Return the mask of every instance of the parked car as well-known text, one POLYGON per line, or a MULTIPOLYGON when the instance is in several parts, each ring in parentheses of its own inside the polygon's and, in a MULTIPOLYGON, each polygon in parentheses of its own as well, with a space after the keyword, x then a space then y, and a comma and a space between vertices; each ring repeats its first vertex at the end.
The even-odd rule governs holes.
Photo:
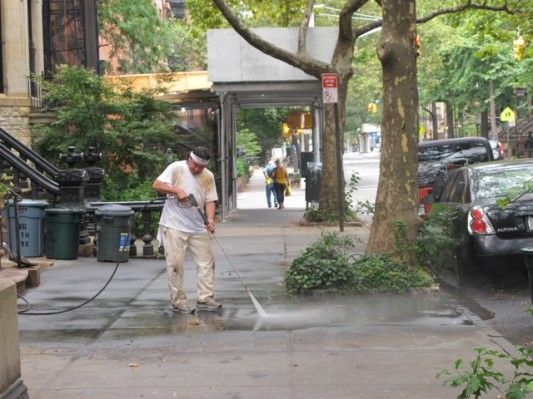
POLYGON ((519 255, 521 248, 533 246, 533 160, 507 160, 466 166, 458 169, 448 176, 438 202, 457 211, 457 219, 459 249, 457 253, 457 258, 460 266, 467 267, 480 259, 499 256, 519 255))
POLYGON ((489 141, 492 149, 493 155, 494 160, 499 160, 504 159, 504 151, 502 143, 496 140, 494 140, 490 139, 489 141))
POLYGON ((467 137, 465 138, 459 138, 429 141, 419 143, 418 152, 418 174, 417 179, 419 190, 419 214, 422 218, 427 215, 431 209, 431 202, 426 197, 435 191, 434 197, 438 198, 439 192, 442 188, 442 184, 449 171, 465 165, 480 162, 487 162, 493 160, 493 152, 489 142, 486 138, 476 137, 467 137))

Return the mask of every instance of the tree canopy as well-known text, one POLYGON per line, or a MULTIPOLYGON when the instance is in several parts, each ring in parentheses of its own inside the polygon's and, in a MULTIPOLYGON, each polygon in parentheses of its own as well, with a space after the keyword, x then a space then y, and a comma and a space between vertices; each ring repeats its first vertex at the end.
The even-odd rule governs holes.
POLYGON ((100 45, 107 47, 111 59, 119 62, 119 73, 145 73, 167 70, 167 60, 173 54, 175 33, 171 21, 160 19, 152 0, 101 0, 98 7, 100 35, 104 43, 100 45))

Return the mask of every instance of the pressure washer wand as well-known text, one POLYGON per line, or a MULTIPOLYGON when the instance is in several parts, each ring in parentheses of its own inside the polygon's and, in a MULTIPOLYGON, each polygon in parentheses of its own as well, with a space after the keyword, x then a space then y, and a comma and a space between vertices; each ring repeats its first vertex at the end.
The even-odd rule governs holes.
MULTIPOLYGON (((260 318, 265 318, 269 316, 263 308, 259 302, 252 293, 250 289, 244 280, 241 276, 238 270, 231 260, 229 256, 216 235, 213 232, 212 235, 214 237, 223 253, 243 285, 257 311, 260 318)), ((199 206, 193 194, 189 194, 188 199, 188 203, 192 206, 196 208, 200 214, 205 225, 207 226, 208 222, 206 216, 199 206)))
MULTIPOLYGON (((246 290, 250 293, 250 290, 246 283, 231 260, 218 238, 213 232, 212 235, 214 237, 223 253, 230 264, 246 290)), ((203 222, 207 227, 208 223, 207 218, 205 214, 200 208, 193 194, 189 194, 187 201, 192 206, 196 208, 202 218, 203 222)))

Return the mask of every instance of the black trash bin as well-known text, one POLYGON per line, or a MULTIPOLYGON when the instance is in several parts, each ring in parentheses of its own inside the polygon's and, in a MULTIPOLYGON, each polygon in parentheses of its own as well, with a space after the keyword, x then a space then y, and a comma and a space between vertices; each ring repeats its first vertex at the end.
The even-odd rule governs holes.
POLYGON ((307 205, 311 202, 319 202, 321 182, 322 164, 313 162, 308 162, 307 165, 306 188, 305 193, 305 198, 307 205))
POLYGON ((95 212, 97 237, 97 260, 103 262, 127 262, 129 259, 130 235, 132 224, 134 211, 129 207, 117 204, 110 204, 99 207, 95 212))
POLYGON ((45 239, 46 249, 45 254, 48 259, 77 259, 79 243, 80 229, 83 211, 75 209, 52 208, 45 211, 45 239))
POLYGON ((308 169, 309 165, 310 162, 311 164, 314 160, 314 153, 312 152, 301 152, 301 173, 302 177, 307 178, 309 173, 308 169))

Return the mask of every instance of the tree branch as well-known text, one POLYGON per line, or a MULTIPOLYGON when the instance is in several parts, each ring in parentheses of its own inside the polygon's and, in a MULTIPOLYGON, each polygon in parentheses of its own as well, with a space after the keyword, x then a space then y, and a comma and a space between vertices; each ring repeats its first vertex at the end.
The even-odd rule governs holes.
MULTIPOLYGON (((459 6, 440 9, 420 18, 417 18, 417 23, 419 24, 427 22, 436 17, 447 14, 457 13, 471 9, 485 10, 499 12, 505 12, 509 14, 515 14, 521 12, 518 10, 511 10, 506 2, 501 6, 492 6, 488 5, 484 2, 481 4, 473 3, 472 0, 468 0, 465 4, 459 6)), ((372 30, 382 26, 382 21, 380 20, 368 24, 359 28, 354 29, 353 33, 356 39, 360 36, 371 31, 372 30)))
POLYGON ((332 69, 330 65, 308 55, 307 53, 299 54, 288 51, 265 40, 248 28, 239 20, 228 6, 224 0, 212 0, 213 2, 233 28, 239 35, 251 45, 264 53, 299 69, 315 77, 320 78, 320 74, 332 69))
POLYGON ((461 12, 466 10, 473 9, 492 11, 507 12, 505 13, 513 14, 517 12, 516 10, 511 10, 506 2, 501 6, 492 6, 488 5, 484 2, 480 4, 473 3, 472 0, 468 0, 465 4, 454 7, 440 9, 433 12, 423 17, 417 19, 417 23, 423 23, 427 22, 436 17, 441 15, 461 12))
MULTIPOLYGON (((345 41, 349 41, 354 40, 352 29, 352 17, 355 12, 368 2, 368 0, 349 0, 344 6, 341 11, 339 15, 339 39, 345 41)), ((357 38, 357 36, 354 37, 357 38)))
POLYGON ((355 38, 356 39, 362 35, 382 26, 382 20, 378 20, 356 29, 354 29, 353 34, 355 38))
POLYGON ((307 53, 306 48, 306 41, 310 18, 313 11, 314 4, 315 0, 308 0, 304 16, 299 28, 298 47, 298 54, 302 54, 307 53))

